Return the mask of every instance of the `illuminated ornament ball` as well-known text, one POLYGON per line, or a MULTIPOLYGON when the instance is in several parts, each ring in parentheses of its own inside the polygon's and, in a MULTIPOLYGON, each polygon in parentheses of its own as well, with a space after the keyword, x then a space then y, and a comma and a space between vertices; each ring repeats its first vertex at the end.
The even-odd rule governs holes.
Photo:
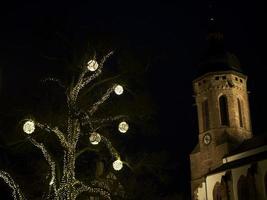
POLYGON ((32 134, 33 133, 35 129, 35 125, 34 122, 29 120, 30 121, 26 121, 23 126, 23 131, 28 134, 32 134))
POLYGON ((129 127, 128 123, 124 121, 120 123, 119 122, 118 129, 121 133, 126 133, 128 131, 129 127))
POLYGON ((114 170, 118 171, 122 169, 123 165, 123 162, 122 161, 118 159, 119 160, 115 160, 113 163, 113 166, 114 170))
POLYGON ((91 144, 95 145, 99 144, 100 140, 101 142, 101 137, 99 133, 95 132, 93 132, 92 134, 91 132, 89 139, 91 143, 91 144))
POLYGON ((90 71, 94 71, 98 69, 98 65, 97 61, 93 60, 90 60, 87 64, 87 69, 90 71))
POLYGON ((124 90, 122 86, 121 85, 117 85, 114 90, 114 91, 117 95, 121 95, 122 94, 124 90))

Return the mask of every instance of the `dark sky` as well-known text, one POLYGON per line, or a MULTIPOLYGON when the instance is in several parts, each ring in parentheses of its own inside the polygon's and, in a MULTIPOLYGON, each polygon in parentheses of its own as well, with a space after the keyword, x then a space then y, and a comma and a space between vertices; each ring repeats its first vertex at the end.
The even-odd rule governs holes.
MULTIPOLYGON (((188 155, 196 143, 197 137, 196 109, 193 107, 194 101, 191 81, 195 78, 197 64, 207 45, 206 36, 208 29, 208 20, 210 16, 209 1, 196 1, 190 0, 169 2, 164 1, 140 2, 94 3, 86 1, 68 3, 63 1, 51 2, 47 1, 37 2, 11 2, 7 5, 0 8, 1 17, 0 22, 1 26, 0 41, 0 67, 3 67, 4 87, 6 91, 14 91, 14 95, 21 93, 21 88, 28 84, 29 79, 32 75, 44 73, 50 70, 57 70, 55 66, 45 67, 38 53, 45 49, 57 51, 57 45, 49 38, 53 33, 60 32, 82 38, 85 32, 91 34, 92 38, 96 37, 112 43, 118 43, 121 48, 131 49, 141 59, 147 58, 149 67, 148 82, 151 94, 158 108, 158 125, 160 129, 160 137, 167 141, 162 148, 167 150, 173 157, 173 162, 179 163, 179 169, 174 177, 178 179, 175 184, 189 183, 189 166, 188 155)), ((265 115, 267 111, 266 78, 266 33, 265 29, 266 23, 266 5, 261 1, 220 1, 216 3, 215 15, 225 35, 225 43, 230 52, 235 53, 240 60, 241 65, 248 77, 248 88, 250 92, 250 101, 253 129, 256 134, 267 132, 265 124, 265 115)))

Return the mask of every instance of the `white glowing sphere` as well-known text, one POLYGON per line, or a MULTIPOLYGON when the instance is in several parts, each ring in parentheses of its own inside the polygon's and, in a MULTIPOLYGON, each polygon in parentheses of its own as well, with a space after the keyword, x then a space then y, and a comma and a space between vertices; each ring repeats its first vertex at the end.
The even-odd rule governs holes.
POLYGON ((33 133, 35 129, 35 125, 34 122, 29 120, 30 121, 26 121, 23 126, 23 131, 28 134, 32 134, 33 133))
POLYGON ((115 160, 113 163, 113 166, 114 170, 118 171, 122 169, 123 165, 123 162, 122 161, 118 159, 119 160, 115 160))
POLYGON ((114 90, 114 91, 117 95, 121 95, 122 94, 124 90, 122 86, 121 85, 117 85, 114 90))
POLYGON ((87 64, 87 68, 89 71, 93 71, 97 70, 99 65, 98 65, 97 61, 93 60, 90 60, 87 64))
POLYGON ((101 137, 99 133, 95 132, 93 132, 92 134, 91 132, 89 139, 91 143, 91 144, 96 145, 101 141, 101 137))
POLYGON ((118 129, 121 133, 126 133, 128 131, 129 127, 128 123, 124 121, 120 123, 119 122, 118 129))

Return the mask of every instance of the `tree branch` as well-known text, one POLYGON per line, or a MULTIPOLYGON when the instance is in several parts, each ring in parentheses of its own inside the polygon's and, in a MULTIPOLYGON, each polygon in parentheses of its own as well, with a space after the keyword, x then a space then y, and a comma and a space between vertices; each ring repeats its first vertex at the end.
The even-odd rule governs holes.
POLYGON ((62 146, 67 149, 69 147, 69 143, 66 140, 64 134, 57 128, 59 127, 56 127, 52 128, 47 125, 45 125, 35 121, 36 126, 42 129, 43 130, 48 131, 46 132, 51 132, 55 133, 55 134, 58 138, 62 146))
POLYGON ((84 78, 88 71, 89 70, 85 69, 84 70, 81 74, 76 85, 73 88, 70 93, 71 94, 71 98, 74 104, 76 102, 78 95, 81 89, 83 88, 92 81, 96 78, 102 73, 102 69, 104 64, 109 57, 113 54, 113 51, 110 52, 102 58, 102 59, 97 70, 96 69, 95 73, 90 76, 86 78, 84 78))
POLYGON ((91 116, 97 111, 98 107, 102 104, 109 98, 111 94, 114 90, 114 89, 116 86, 117 85, 113 85, 112 87, 108 89, 104 95, 95 103, 93 105, 89 111, 89 113, 91 116))
POLYGON ((106 147, 107 147, 111 154, 114 159, 119 159, 120 157, 119 153, 117 151, 113 146, 111 142, 105 137, 101 135, 101 141, 105 143, 106 147))
POLYGON ((86 147, 84 148, 75 154, 75 159, 76 159, 82 154, 87 151, 90 151, 99 152, 99 150, 91 148, 92 147, 86 147))
POLYGON ((81 182, 80 181, 81 186, 78 188, 77 188, 76 192, 76 196, 80 195, 81 193, 86 192, 93 194, 98 194, 107 200, 111 200, 111 196, 110 192, 107 191, 103 189, 98 187, 94 187, 88 186, 81 182))
POLYGON ((55 194, 57 194, 56 183, 56 167, 55 163, 52 159, 52 158, 46 149, 43 143, 40 143, 38 142, 34 139, 30 137, 28 137, 28 138, 31 143, 42 151, 44 157, 48 163, 51 169, 51 179, 49 185, 52 185, 54 190, 55 194))
POLYGON ((2 178, 7 185, 8 183, 8 185, 12 190, 12 195, 14 199, 15 200, 25 200, 25 198, 21 192, 19 187, 8 173, 4 171, 0 170, 0 178, 2 178))

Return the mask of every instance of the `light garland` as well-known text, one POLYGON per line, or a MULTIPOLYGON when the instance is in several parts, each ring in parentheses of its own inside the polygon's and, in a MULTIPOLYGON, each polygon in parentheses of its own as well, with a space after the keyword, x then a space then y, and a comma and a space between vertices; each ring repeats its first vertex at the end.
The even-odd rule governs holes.
POLYGON ((129 127, 128 123, 124 121, 120 123, 119 122, 118 129, 121 133, 126 133, 128 131, 129 127))
POLYGON ((119 159, 118 159, 113 162, 113 166, 114 170, 119 171, 123 168, 123 162, 119 159))
MULTIPOLYGON (((69 112, 66 130, 68 132, 64 133, 57 127, 51 127, 46 124, 42 124, 34 120, 28 120, 24 123, 22 128, 25 133, 29 135, 33 133, 37 127, 55 135, 59 141, 64 153, 63 158, 63 163, 61 180, 57 180, 56 167, 57 167, 50 154, 43 143, 40 143, 30 136, 27 137, 34 146, 40 149, 50 168, 48 177, 50 177, 48 193, 45 195, 45 199, 57 200, 61 199, 74 200, 83 192, 88 192, 94 196, 98 195, 105 199, 111 200, 110 192, 108 191, 100 185, 92 187, 87 185, 76 179, 75 172, 76 157, 80 154, 77 153, 77 144, 81 134, 81 126, 88 124, 91 130, 99 126, 99 122, 104 123, 111 122, 126 117, 124 116, 119 116, 108 118, 93 120, 93 114, 97 111, 99 107, 106 102, 114 91, 117 95, 121 95, 123 92, 123 87, 120 85, 116 85, 109 88, 103 96, 86 111, 81 110, 78 105, 77 100, 80 90, 86 86, 101 74, 103 65, 107 58, 113 54, 112 51, 103 58, 99 64, 95 60, 91 60, 87 63, 87 67, 80 75, 75 85, 66 89, 68 110, 69 112), (88 70, 94 72, 94 73, 89 76, 88 70), (84 122, 86 119, 87 123, 84 122)), ((113 158, 118 158, 112 163, 114 170, 118 171, 121 170, 123 166, 123 162, 119 159, 120 157, 118 153, 109 140, 105 137, 96 132, 92 131, 89 136, 89 140, 92 145, 96 145, 103 142, 113 158)), ((10 176, 5 171, 0 171, 0 176, 13 190, 13 196, 15 200, 25 200, 19 188, 10 176)), ((123 133, 127 132, 129 128, 128 122, 122 121, 118 126, 119 131, 123 133)), ((83 148, 80 152, 85 152, 83 148)))
POLYGON ((91 132, 89 139, 91 143, 91 144, 96 145, 100 143, 101 139, 101 137, 99 133, 95 132, 93 132, 92 134, 91 132))
POLYGON ((32 134, 33 133, 35 129, 35 125, 34 121, 30 120, 29 120, 25 122, 23 126, 23 131, 27 134, 32 134))
POLYGON ((92 72, 97 70, 99 65, 98 65, 97 61, 93 60, 90 60, 87 64, 87 68, 89 71, 93 71, 92 72))
POLYGON ((115 94, 119 95, 123 94, 124 90, 122 86, 121 85, 117 85, 114 89, 115 94))

